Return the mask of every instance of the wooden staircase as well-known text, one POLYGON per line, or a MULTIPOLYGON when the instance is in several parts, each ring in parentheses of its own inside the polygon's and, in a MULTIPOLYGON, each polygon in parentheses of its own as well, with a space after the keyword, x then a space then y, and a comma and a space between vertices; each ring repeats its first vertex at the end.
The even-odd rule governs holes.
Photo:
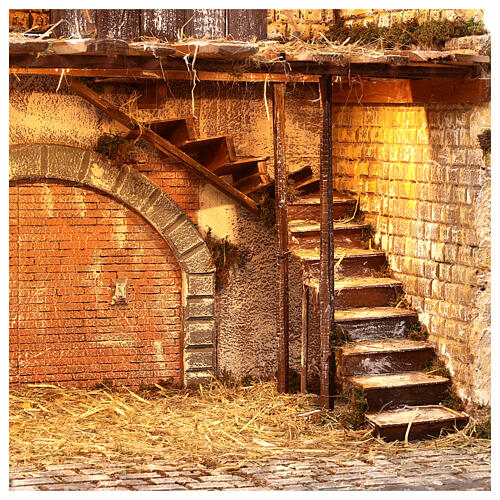
MULTIPOLYGON (((245 195, 249 195, 258 190, 269 187, 273 184, 267 172, 266 162, 269 157, 237 157, 234 146, 232 137, 226 135, 202 138, 197 137, 192 116, 163 120, 158 120, 140 123, 142 127, 146 127, 181 150, 215 175, 221 177, 231 175, 233 186, 245 195)), ((127 138, 134 138, 140 135, 140 131, 134 130, 128 133, 127 138)))
MULTIPOLYGON (((409 340, 407 336, 411 326, 417 321, 417 312, 396 306, 402 291, 402 283, 387 275, 386 255, 383 251, 366 248, 369 225, 355 218, 355 199, 334 191, 333 208, 334 222, 335 300, 335 323, 348 331, 353 340, 335 350, 337 387, 347 390, 354 387, 361 389, 366 397, 368 408, 365 418, 377 436, 389 439, 419 439, 438 435, 441 431, 466 426, 468 416, 440 405, 450 385, 448 378, 424 372, 424 368, 435 356, 433 346, 426 342, 409 340)), ((304 185, 306 195, 288 204, 290 250, 301 262, 303 282, 313 299, 313 304, 317 305, 319 288, 320 200, 315 190, 320 182, 316 179, 309 179, 304 185)))

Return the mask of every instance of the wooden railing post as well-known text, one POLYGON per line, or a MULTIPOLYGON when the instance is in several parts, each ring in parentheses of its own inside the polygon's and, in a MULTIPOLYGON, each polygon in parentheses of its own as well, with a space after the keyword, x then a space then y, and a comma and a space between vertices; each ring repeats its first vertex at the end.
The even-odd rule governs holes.
POLYGON ((277 319, 278 341, 278 392, 288 392, 289 352, 289 309, 288 276, 288 258, 289 254, 288 243, 288 226, 286 189, 287 185, 287 175, 285 145, 285 83, 274 83, 273 88, 273 130, 274 152, 275 192, 276 214, 276 224, 279 242, 277 261, 278 284, 277 289, 277 319))
POLYGON ((320 83, 320 88, 322 112, 322 130, 320 146, 320 196, 321 208, 320 231, 320 271, 319 294, 320 320, 320 403, 324 408, 333 409, 334 403, 334 357, 330 351, 330 335, 334 322, 334 239, 333 216, 333 175, 332 170, 333 166, 332 139, 332 75, 321 76, 320 83))

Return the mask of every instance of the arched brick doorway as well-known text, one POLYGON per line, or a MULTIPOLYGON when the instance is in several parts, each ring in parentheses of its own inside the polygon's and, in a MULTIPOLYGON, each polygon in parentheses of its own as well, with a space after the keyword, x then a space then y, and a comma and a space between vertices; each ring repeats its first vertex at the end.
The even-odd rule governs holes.
MULTIPOLYGON (((59 264, 61 271, 79 271, 62 256, 81 254, 84 274, 101 265, 100 278, 94 283, 86 279, 91 291, 84 294, 101 303, 104 312, 98 314, 91 308, 88 318, 76 318, 67 312, 79 305, 81 311, 86 311, 84 302, 65 300, 60 304, 76 304, 57 311, 66 311, 63 318, 48 318, 56 309, 55 301, 33 312, 46 336, 50 326, 64 329, 55 335, 72 335, 75 342, 82 341, 77 332, 97 335, 101 324, 100 342, 113 342, 112 335, 119 336, 120 318, 133 323, 127 334, 146 347, 140 355, 151 371, 148 375, 159 378, 177 374, 179 379, 183 359, 185 384, 206 379, 213 368, 213 332, 214 270, 208 249, 197 230, 177 204, 147 177, 128 166, 113 166, 91 151, 73 147, 45 144, 29 144, 10 147, 10 177, 13 193, 10 204, 16 213, 18 230, 24 232, 23 240, 28 240, 33 231, 18 222, 29 220, 30 210, 40 207, 43 212, 56 209, 50 220, 54 223, 65 212, 73 222, 66 221, 65 238, 59 240, 52 259, 47 253, 56 248, 49 243, 43 244, 43 239, 55 240, 58 233, 49 225, 37 224, 42 233, 34 245, 24 244, 32 250, 45 250, 46 271, 55 269, 59 264), (156 262, 148 258, 148 247, 162 246, 160 239, 167 243, 162 250, 158 248, 159 260, 164 260, 166 277, 146 267, 156 262), (170 289, 173 307, 152 307, 154 291, 161 289, 168 297, 170 289), (126 296, 135 305, 133 314, 116 293, 124 283, 133 284, 134 279, 139 280, 126 296), (78 196, 86 198, 75 205, 80 210, 95 210, 96 217, 78 217, 66 203, 78 196), (147 245, 132 239, 132 232, 123 228, 128 225, 141 227, 147 234, 147 245), (102 251, 91 248, 99 246, 99 238, 105 238, 110 249, 104 267, 102 251), (146 276, 152 272, 163 285, 158 287, 147 282, 146 276), (166 361, 169 348, 180 350, 183 343, 182 352, 172 353, 170 366, 166 361), (78 237, 68 238, 67 233, 81 225, 78 237), (25 191, 31 184, 34 198, 31 205, 25 191), (113 224, 112 213, 121 215, 121 224, 113 224), (140 295, 141 286, 153 293, 140 295), (140 341, 139 329, 147 330, 140 341), (99 225, 106 228, 107 237, 99 229, 99 225), (141 306, 144 310, 144 315, 136 314, 141 306), (83 230, 83 226, 92 226, 97 230, 87 229, 83 230), (35 189, 46 190, 47 197, 35 189), (69 334, 64 328, 75 329, 69 334), (165 325, 170 323, 167 336, 165 325), (107 292, 109 303, 104 300, 107 292)), ((12 297, 11 334, 20 346, 21 336, 29 331, 29 323, 21 323, 13 313, 16 308, 29 316, 29 296, 24 300, 17 281, 15 289, 18 295, 12 297)), ((126 361, 118 353, 127 353, 126 346, 113 350, 109 368, 116 362, 116 372, 126 368, 126 361)), ((27 288, 35 295, 36 282, 27 272, 27 288)), ((87 345, 88 353, 96 353, 96 349, 104 349, 105 343, 87 345)), ((77 275, 66 292, 76 295, 77 275)), ((103 373, 103 356, 96 372, 103 373)), ((72 380, 84 380, 83 374, 72 380)), ((41 366, 44 354, 39 354, 41 366)), ((162 262, 157 262, 159 272, 162 262)), ((13 255, 14 268, 17 258, 13 255)), ((37 366, 33 359, 30 366, 37 366)))

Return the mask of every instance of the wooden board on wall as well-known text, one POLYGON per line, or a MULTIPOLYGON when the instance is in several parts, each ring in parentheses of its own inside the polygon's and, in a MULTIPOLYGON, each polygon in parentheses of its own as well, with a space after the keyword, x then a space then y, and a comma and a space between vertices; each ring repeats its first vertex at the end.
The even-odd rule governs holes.
POLYGON ((96 17, 97 9, 51 9, 51 24, 55 24, 61 21, 54 31, 57 37, 74 38, 87 38, 96 36, 96 17))
POLYGON ((148 36, 157 38, 161 40, 176 41, 178 40, 178 34, 185 22, 185 14, 183 9, 145 9, 141 11, 141 34, 144 36, 148 36))
POLYGON ((98 9, 96 22, 97 26, 97 38, 114 38, 129 41, 133 40, 138 41, 140 38, 140 10, 134 9, 98 9))
POLYGON ((185 22, 184 33, 188 36, 199 38, 206 36, 213 38, 222 37, 226 36, 226 9, 185 9, 185 22))
POLYGON ((490 99, 490 79, 434 79, 432 80, 351 80, 351 82, 333 83, 333 103, 372 104, 397 103, 477 103, 486 101, 490 99))
POLYGON ((253 39, 260 40, 267 38, 267 9, 227 9, 227 34, 232 36, 235 40, 249 41, 253 39))

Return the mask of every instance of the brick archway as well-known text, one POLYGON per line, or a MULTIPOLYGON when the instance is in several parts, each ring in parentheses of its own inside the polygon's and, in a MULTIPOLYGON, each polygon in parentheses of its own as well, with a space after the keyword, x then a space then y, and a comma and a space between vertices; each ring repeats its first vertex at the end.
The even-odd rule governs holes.
POLYGON ((198 231, 181 208, 164 191, 148 178, 128 165, 117 166, 105 161, 93 151, 76 147, 47 144, 25 144, 11 146, 9 158, 9 181, 62 180, 93 188, 109 195, 117 201, 133 209, 152 225, 173 251, 181 266, 183 278, 184 332, 184 380, 186 384, 203 381, 209 378, 214 366, 214 277, 215 271, 209 250, 198 231))

